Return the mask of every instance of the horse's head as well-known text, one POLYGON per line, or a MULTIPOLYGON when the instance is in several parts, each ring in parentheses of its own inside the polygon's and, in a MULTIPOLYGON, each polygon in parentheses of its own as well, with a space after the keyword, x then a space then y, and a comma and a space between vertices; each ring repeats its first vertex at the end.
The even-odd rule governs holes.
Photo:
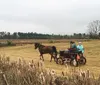
POLYGON ((34 43, 35 49, 37 49, 40 45, 40 43, 34 43))

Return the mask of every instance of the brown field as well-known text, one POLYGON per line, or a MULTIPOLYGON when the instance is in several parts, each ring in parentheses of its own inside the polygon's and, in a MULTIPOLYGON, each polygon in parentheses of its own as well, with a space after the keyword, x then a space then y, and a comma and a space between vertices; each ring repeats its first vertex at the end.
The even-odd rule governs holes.
MULTIPOLYGON (((66 43, 74 39, 61 39, 60 40, 58 39, 52 40, 54 39, 0 39, 0 43, 6 43, 8 41, 14 42, 13 43, 18 45, 25 44, 33 44, 34 42, 47 43, 53 42, 56 43, 62 43, 60 42, 66 43)), ((88 39, 80 39, 82 41, 91 41, 88 39)), ((79 41, 79 39, 75 39, 73 40, 77 41, 79 41)))
MULTIPOLYGON (((85 48, 85 52, 84 55, 86 56, 87 60, 87 64, 84 66, 80 66, 75 69, 79 68, 85 70, 89 69, 92 72, 97 76, 100 74, 100 41, 98 40, 86 40, 82 42, 84 43, 83 44, 85 48)), ((34 49, 34 45, 32 44, 28 44, 20 46, 6 47, 1 47, 0 50, 0 54, 5 56, 9 56, 11 59, 11 60, 15 61, 19 59, 20 58, 24 59, 25 60, 29 61, 33 59, 35 61, 33 62, 39 61, 39 54, 38 50, 36 50, 34 49)), ((58 40, 58 42, 52 43, 48 42, 48 40, 23 40, 24 43, 24 41, 28 42, 32 42, 32 43, 37 41, 39 42, 43 42, 43 44, 47 45, 51 45, 52 47, 52 45, 56 46, 58 51, 61 50, 69 48, 69 43, 67 39, 67 41, 65 40, 58 40)), ((44 60, 45 58, 44 64, 45 62, 45 67, 48 68, 56 70, 56 71, 58 74, 62 72, 63 71, 67 70, 65 66, 63 65, 57 65, 54 61, 50 62, 50 55, 46 55, 48 54, 44 55, 44 60)), ((70 66, 69 66, 69 68, 74 68, 70 66)), ((16 39, 16 42, 18 42, 21 40, 17 41, 16 39)), ((13 42, 15 42, 14 40, 13 42)))

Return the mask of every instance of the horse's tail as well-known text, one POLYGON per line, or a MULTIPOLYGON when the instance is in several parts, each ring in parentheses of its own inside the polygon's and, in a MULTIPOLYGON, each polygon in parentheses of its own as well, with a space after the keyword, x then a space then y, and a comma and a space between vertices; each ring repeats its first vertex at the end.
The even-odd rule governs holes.
POLYGON ((57 50, 55 46, 52 46, 53 51, 57 56, 57 50))

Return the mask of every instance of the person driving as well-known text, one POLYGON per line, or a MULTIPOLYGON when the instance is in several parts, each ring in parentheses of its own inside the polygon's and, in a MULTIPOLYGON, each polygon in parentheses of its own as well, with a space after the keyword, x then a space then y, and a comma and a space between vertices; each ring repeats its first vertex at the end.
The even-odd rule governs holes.
POLYGON ((71 40, 70 45, 69 51, 72 52, 77 52, 77 47, 75 42, 73 40, 72 42, 71 40))

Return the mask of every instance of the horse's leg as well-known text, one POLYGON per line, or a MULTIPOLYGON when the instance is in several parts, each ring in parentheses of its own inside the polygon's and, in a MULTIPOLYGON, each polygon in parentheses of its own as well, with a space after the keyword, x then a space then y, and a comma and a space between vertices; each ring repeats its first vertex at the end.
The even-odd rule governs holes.
POLYGON ((44 58, 42 53, 42 59, 44 62, 44 58))
POLYGON ((57 60, 57 54, 56 54, 53 56, 54 58, 55 63, 57 60))
POLYGON ((44 61, 43 53, 40 54, 40 59, 42 59, 44 61))
POLYGON ((43 60, 43 55, 44 54, 40 53, 40 60, 43 60))
POLYGON ((44 61, 43 53, 40 52, 40 60, 43 60, 44 61))
POLYGON ((40 61, 41 59, 41 53, 40 55, 40 61))
POLYGON ((51 56, 51 58, 50 63, 52 60, 53 56, 54 55, 50 54, 51 56))

